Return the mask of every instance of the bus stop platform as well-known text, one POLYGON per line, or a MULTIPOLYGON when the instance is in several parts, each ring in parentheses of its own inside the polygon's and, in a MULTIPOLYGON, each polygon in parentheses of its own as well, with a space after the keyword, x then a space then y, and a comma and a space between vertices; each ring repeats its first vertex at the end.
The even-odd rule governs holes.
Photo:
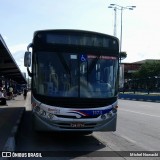
POLYGON ((9 105, 5 106, 0 105, 0 151, 14 151, 15 144, 16 134, 18 130, 19 125, 21 121, 21 119, 25 110, 24 103, 25 105, 25 101, 23 99, 23 95, 20 95, 16 97, 15 96, 14 100, 8 100, 7 103, 9 105))

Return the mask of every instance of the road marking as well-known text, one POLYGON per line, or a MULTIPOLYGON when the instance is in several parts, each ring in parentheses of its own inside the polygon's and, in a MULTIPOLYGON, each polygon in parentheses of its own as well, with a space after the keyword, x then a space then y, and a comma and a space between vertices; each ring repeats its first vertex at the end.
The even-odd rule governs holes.
POLYGON ((135 113, 148 116, 160 118, 160 116, 149 114, 138 112, 129 110, 121 109, 117 109, 120 110, 128 112, 135 113))

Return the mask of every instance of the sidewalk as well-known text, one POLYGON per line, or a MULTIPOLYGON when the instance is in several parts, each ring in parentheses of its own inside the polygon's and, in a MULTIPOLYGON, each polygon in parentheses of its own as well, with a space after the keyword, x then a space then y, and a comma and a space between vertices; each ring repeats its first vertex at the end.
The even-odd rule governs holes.
POLYGON ((14 100, 7 100, 7 106, 5 105, 0 105, 0 108, 4 108, 13 107, 24 107, 26 102, 23 97, 23 94, 19 95, 15 97, 14 96, 14 100))
POLYGON ((0 151, 5 151, 14 150, 15 144, 15 139, 18 128, 19 125, 22 117, 25 110, 24 104, 25 106, 25 100, 23 99, 23 95, 20 95, 16 97, 15 96, 14 100, 7 100, 7 102, 8 106, 1 106, 0 104, 0 151))
POLYGON ((22 94, 20 95, 19 95, 15 97, 14 96, 14 100, 7 100, 7 105, 9 105, 4 107, 24 107, 25 105, 25 101, 23 97, 23 94, 22 94))

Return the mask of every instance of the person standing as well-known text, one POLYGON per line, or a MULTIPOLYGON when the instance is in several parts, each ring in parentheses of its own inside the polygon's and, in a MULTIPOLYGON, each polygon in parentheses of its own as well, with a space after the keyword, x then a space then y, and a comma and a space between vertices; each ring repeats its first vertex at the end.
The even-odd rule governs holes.
POLYGON ((6 97, 5 99, 2 88, 0 88, 0 105, 7 105, 6 101, 6 97))
POLYGON ((24 88, 23 94, 24 98, 24 100, 26 100, 27 94, 27 88, 24 88))
POLYGON ((13 99, 13 87, 11 85, 9 88, 9 98, 10 100, 13 99))

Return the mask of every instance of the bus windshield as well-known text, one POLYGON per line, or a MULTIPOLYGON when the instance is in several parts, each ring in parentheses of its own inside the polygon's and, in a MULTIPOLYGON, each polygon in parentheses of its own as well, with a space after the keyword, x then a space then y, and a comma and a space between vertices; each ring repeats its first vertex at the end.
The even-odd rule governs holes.
POLYGON ((71 52, 73 53, 63 52, 56 52, 38 51, 34 53, 33 60, 34 62, 32 70, 33 74, 33 92, 37 94, 46 96, 55 97, 69 97, 92 98, 108 98, 116 96, 117 92, 117 88, 118 82, 117 78, 118 66, 118 58, 104 54, 82 53, 77 53, 71 52))

